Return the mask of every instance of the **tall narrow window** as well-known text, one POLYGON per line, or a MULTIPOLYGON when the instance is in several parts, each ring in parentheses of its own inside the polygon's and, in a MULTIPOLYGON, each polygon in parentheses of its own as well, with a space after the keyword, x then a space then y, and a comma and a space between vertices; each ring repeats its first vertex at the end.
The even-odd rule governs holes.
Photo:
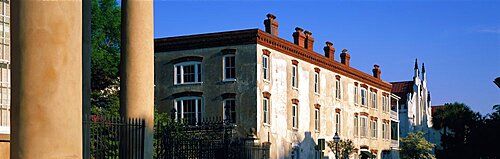
POLYGON ((231 123, 236 123, 236 104, 235 99, 227 99, 225 100, 224 101, 223 110, 224 115, 223 115, 225 120, 227 120, 231 123))
POLYGON ((371 137, 376 138, 377 138, 377 120, 372 120, 371 123, 371 137))
POLYGON ((319 85, 319 74, 317 71, 314 75, 314 92, 319 94, 319 88, 320 90, 319 85))
POLYGON ((371 104, 372 108, 377 109, 378 108, 377 105, 377 93, 373 91, 371 91, 371 104))
POLYGON ((270 80, 270 76, 269 63, 269 57, 267 55, 263 55, 262 57, 262 61, 263 75, 263 79, 266 80, 270 80))
POLYGON ((367 135, 367 128, 368 130, 367 125, 367 118, 365 117, 360 117, 361 121, 361 135, 359 136, 364 137, 368 136, 367 135))
POLYGON ((189 124, 194 124, 202 121, 202 106, 201 97, 184 97, 180 98, 175 99, 175 106, 177 114, 176 115, 176 119, 182 119, 186 120, 189 124))
POLYGON ((298 87, 297 83, 298 84, 297 78, 298 68, 297 70, 297 65, 292 65, 292 80, 291 78, 292 82, 292 86, 293 88, 297 88, 298 87))
POLYGON ((174 66, 174 71, 175 75, 174 84, 184 84, 197 83, 201 82, 201 75, 202 71, 201 66, 201 62, 181 62, 183 63, 179 63, 174 66))
POLYGON ((297 124, 298 120, 297 120, 298 118, 297 117, 298 113, 297 106, 298 105, 294 104, 292 106, 292 127, 294 128, 298 128, 298 122, 297 124))
POLYGON ((237 79, 235 73, 236 75, 235 59, 235 55, 225 55, 223 59, 224 69, 224 80, 229 80, 229 81, 237 79))
POLYGON ((354 136, 358 136, 358 129, 359 131, 358 122, 358 116, 355 116, 354 119, 354 124, 353 122, 354 128, 354 136))
POLYGON ((315 130, 319 131, 320 129, 319 130, 320 126, 320 112, 318 108, 315 108, 315 119, 314 117, 315 121, 314 124, 315 122, 315 130))
POLYGON ((354 101, 355 105, 358 105, 359 96, 358 92, 359 90, 359 88, 356 84, 354 87, 354 101))
POLYGON ((266 124, 270 124, 270 120, 269 122, 270 119, 269 116, 270 118, 269 109, 269 99, 265 98, 263 100, 263 122, 266 124))
POLYGON ((385 139, 386 139, 387 134, 386 136, 386 134, 387 128, 385 123, 383 121, 382 126, 382 138, 385 139))
POLYGON ((361 104, 362 106, 366 106, 367 104, 367 93, 366 89, 362 88, 361 89, 361 104))
POLYGON ((335 95, 336 99, 340 100, 341 98, 341 86, 340 79, 337 79, 335 83, 335 91, 336 97, 335 95))
POLYGON ((336 133, 337 131, 340 135, 341 131, 341 119, 340 112, 337 112, 335 115, 335 119, 336 133))

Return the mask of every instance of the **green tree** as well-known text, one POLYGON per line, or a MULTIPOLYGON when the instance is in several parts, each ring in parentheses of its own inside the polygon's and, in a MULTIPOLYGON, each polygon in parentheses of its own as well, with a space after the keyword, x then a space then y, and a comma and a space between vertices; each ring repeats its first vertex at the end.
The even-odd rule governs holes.
POLYGON ((335 156, 339 155, 341 157, 339 158, 348 159, 350 155, 354 153, 354 148, 355 148, 353 143, 352 140, 348 139, 347 140, 341 139, 343 140, 339 140, 338 146, 338 150, 340 154, 337 154, 336 149, 336 145, 334 141, 327 141, 327 144, 328 146, 335 155, 335 156))
POLYGON ((483 132, 479 131, 484 128, 484 118, 478 113, 473 111, 466 105, 462 103, 447 103, 443 109, 437 109, 433 117, 433 128, 438 130, 443 129, 441 136, 441 143, 442 149, 436 150, 436 156, 439 158, 478 158, 481 154, 481 137, 483 132))
POLYGON ((100 91, 112 85, 116 84, 119 74, 120 52, 120 41, 121 33, 120 35, 121 25, 121 11, 120 7, 115 0, 92 0, 91 16, 92 14, 91 34, 91 87, 93 91, 100 91))
POLYGON ((408 133, 408 136, 405 138, 401 138, 400 151, 400 155, 402 159, 432 159, 436 158, 431 154, 432 149, 434 148, 434 144, 431 143, 426 140, 423 136, 423 132, 419 132, 415 133, 408 133))

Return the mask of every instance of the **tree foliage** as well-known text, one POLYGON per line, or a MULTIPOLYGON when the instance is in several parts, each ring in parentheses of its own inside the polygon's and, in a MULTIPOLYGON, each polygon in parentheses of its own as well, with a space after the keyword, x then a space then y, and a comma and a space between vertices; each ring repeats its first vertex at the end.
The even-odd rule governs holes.
POLYGON ((328 146, 335 155, 335 156, 339 155, 341 159, 342 158, 345 158, 343 159, 349 158, 350 155, 354 153, 354 148, 355 148, 353 143, 352 140, 348 139, 347 140, 341 139, 343 140, 339 140, 338 147, 338 153, 340 154, 337 154, 336 147, 336 143, 333 141, 327 141, 327 144, 328 146))
POLYGON ((431 159, 435 158, 431 153, 431 152, 435 145, 429 142, 425 139, 423 135, 424 135, 423 132, 418 132, 416 133, 409 133, 407 137, 405 138, 401 138, 400 150, 401 148, 400 154, 401 158, 406 159, 431 159))
POLYGON ((92 14, 91 22, 91 59, 91 89, 97 91, 102 90, 114 84, 119 75, 120 51, 121 10, 116 1, 114 0, 92 0, 91 16, 92 14))

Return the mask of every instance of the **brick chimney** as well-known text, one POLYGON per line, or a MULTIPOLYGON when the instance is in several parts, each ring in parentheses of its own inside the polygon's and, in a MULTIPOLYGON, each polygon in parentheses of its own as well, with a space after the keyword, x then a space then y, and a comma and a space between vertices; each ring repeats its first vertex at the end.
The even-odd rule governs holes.
POLYGON ((343 49, 341 54, 340 55, 341 59, 341 63, 347 66, 351 65, 350 64, 350 55, 346 52, 348 51, 347 49, 343 49))
POLYGON ((271 34, 275 36, 278 36, 278 22, 274 19, 276 19, 276 16, 270 13, 266 15, 268 19, 264 20, 265 28, 265 30, 266 32, 271 34))
POLYGON ((323 49, 326 57, 331 60, 333 61, 334 59, 335 48, 333 47, 333 43, 329 41, 328 42, 327 40, 326 45, 323 49))
POLYGON ((312 36, 312 32, 306 30, 305 32, 304 30, 305 37, 306 35, 305 42, 305 48, 311 51, 313 51, 314 38, 312 36))
POLYGON ((375 78, 380 79, 381 70, 379 69, 379 65, 375 64, 374 67, 374 69, 372 69, 373 75, 375 78))
POLYGON ((303 29, 299 27, 297 27, 296 26, 295 31, 292 35, 294 39, 294 44, 298 45, 302 47, 306 46, 305 45, 305 39, 306 37, 304 33, 303 34, 303 29))

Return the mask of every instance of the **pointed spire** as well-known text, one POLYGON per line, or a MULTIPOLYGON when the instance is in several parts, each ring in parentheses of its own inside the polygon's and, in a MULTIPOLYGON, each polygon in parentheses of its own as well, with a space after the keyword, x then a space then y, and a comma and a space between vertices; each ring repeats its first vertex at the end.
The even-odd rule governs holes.
POLYGON ((425 73, 425 66, 423 62, 422 65, 422 73, 425 73))
POLYGON ((418 62, 416 57, 415 61, 415 65, 414 69, 418 69, 418 62))

